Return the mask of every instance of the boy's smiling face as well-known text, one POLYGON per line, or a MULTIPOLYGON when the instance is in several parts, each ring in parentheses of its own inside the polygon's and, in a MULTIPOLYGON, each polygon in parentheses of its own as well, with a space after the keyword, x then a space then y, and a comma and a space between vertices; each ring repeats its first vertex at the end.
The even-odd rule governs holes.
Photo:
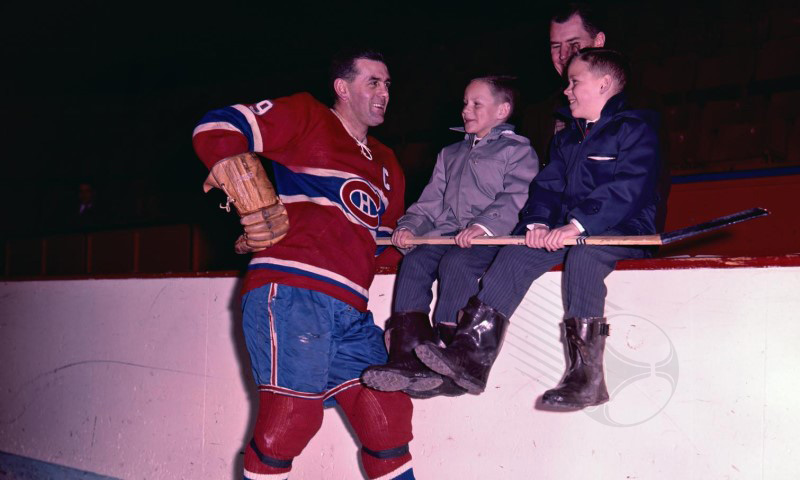
POLYGON ((590 70, 590 65, 583 60, 575 59, 569 65, 567 77, 569 83, 564 92, 569 102, 569 107, 574 118, 585 119, 592 122, 599 118, 603 107, 608 99, 607 93, 610 88, 611 80, 609 75, 597 75, 590 70))
POLYGON ((462 110, 462 118, 464 122, 464 128, 467 133, 475 133, 478 137, 483 138, 495 126, 505 121, 508 116, 511 108, 507 102, 499 102, 492 92, 490 87, 486 82, 480 81, 473 81, 467 86, 464 96, 464 106, 462 110))

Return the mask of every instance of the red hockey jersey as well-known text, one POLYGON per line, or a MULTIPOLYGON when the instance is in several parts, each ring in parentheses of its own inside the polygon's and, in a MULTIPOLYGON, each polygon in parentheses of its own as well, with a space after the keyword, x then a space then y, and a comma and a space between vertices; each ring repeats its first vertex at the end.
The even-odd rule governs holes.
POLYGON ((193 132, 193 144, 198 156, 209 168, 220 159, 250 150, 273 160, 276 189, 288 212, 290 224, 289 233, 280 243, 253 255, 244 283, 244 292, 271 282, 319 291, 345 302, 362 311, 367 309, 368 291, 374 276, 376 257, 375 236, 389 236, 403 212, 404 177, 393 151, 370 136, 367 142, 373 160, 368 159, 331 110, 306 93, 248 105, 236 105, 207 113, 193 132))

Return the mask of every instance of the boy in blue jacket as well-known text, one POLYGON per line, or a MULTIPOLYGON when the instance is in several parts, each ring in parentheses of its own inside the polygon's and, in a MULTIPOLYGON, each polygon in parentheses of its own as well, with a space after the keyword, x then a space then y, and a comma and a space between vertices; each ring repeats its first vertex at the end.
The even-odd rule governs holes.
POLYGON ((655 112, 629 109, 626 105, 624 91, 629 69, 627 62, 619 52, 603 49, 584 49, 570 61, 567 71, 568 85, 566 89, 571 121, 552 140, 550 162, 532 182, 528 200, 514 233, 525 234, 525 246, 503 247, 482 279, 482 289, 463 310, 454 339, 446 349, 430 341, 414 349, 421 361, 435 371, 450 378, 470 393, 477 394, 484 390, 490 369, 499 351, 509 318, 521 302, 533 281, 556 265, 563 263, 563 286, 565 341, 568 353, 567 370, 560 385, 542 395, 543 404, 554 408, 577 409, 606 402, 608 398, 603 371, 603 350, 609 330, 604 314, 606 291, 604 280, 620 259, 645 257, 648 252, 637 247, 579 245, 565 248, 563 240, 581 235, 637 235, 654 233, 660 158, 655 112))

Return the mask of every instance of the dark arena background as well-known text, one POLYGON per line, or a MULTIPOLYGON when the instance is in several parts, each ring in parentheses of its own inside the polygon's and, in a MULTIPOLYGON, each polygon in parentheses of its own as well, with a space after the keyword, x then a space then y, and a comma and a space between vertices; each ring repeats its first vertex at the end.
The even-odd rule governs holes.
MULTIPOLYGON (((259 408, 243 332, 240 294, 248 255, 235 255, 232 244, 242 231, 237 214, 218 209, 225 199, 219 190, 204 195, 201 186, 208 172, 192 150, 192 130, 207 110, 307 91, 329 102, 328 64, 333 53, 345 47, 369 45, 384 51, 393 81, 386 122, 370 132, 394 150, 406 174, 406 205, 416 200, 429 178, 439 149, 464 138, 448 128, 461 125, 462 96, 468 79, 487 74, 516 74, 523 97, 512 120, 545 160, 552 101, 564 87, 549 58, 549 17, 560 2, 263 2, 5 2, 0 8, 1 89, 0 254, 0 479, 239 479, 259 408)), ((770 215, 660 247, 656 258, 621 261, 607 280, 605 314, 611 327, 604 363, 610 402, 578 412, 555 413, 536 404, 564 373, 562 271, 547 272, 535 281, 512 318, 484 394, 414 400, 412 453, 414 473, 419 479, 769 479, 798 478, 800 370, 800 225, 796 198, 800 189, 800 4, 797 0, 723 1, 590 1, 605 16, 606 46, 625 52, 632 61, 631 97, 638 105, 659 110, 668 200, 664 231, 672 231, 758 206, 770 210, 770 215)), ((356 434, 339 408, 326 410, 321 430, 293 464, 292 479, 366 479, 356 434)), ((379 328, 390 318, 396 269, 381 268, 369 289, 369 308, 379 328)))
MULTIPOLYGON (((460 125, 461 98, 467 79, 487 72, 518 75, 523 96, 513 122, 542 150, 541 102, 563 86, 550 63, 548 48, 548 15, 557 2, 425 3, 393 2, 290 6, 285 2, 239 2, 229 5, 81 2, 42 6, 29 2, 2 6, 3 103, 2 110, 3 179, 0 272, 10 278, 41 275, 138 274, 243 269, 246 260, 231 251, 239 229, 236 216, 219 211, 222 193, 203 194, 200 186, 207 172, 191 150, 191 132, 205 111, 235 103, 249 103, 305 90, 328 100, 327 64, 332 53, 344 46, 369 43, 384 51, 394 80, 386 123, 372 134, 394 149, 407 174, 406 204, 414 201, 429 177, 438 150, 460 137, 447 128, 460 125), (93 188, 96 214, 88 221, 77 219, 79 188, 93 188)), ((663 116, 663 147, 673 180, 666 229, 678 228, 756 205, 773 211, 769 218, 660 252, 660 256, 689 255, 757 256, 797 253, 800 241, 793 204, 800 176, 800 7, 793 1, 739 2, 651 2, 613 1, 595 3, 606 15, 607 46, 621 50, 631 58, 634 70, 633 85, 663 116), (769 229, 769 243, 759 234, 769 229)))

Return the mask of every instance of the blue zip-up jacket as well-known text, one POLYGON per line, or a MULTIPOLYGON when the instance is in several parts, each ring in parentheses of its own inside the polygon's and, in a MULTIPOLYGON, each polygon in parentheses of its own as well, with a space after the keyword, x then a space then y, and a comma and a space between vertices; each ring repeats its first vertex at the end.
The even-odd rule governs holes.
POLYGON ((658 114, 652 111, 628 109, 624 92, 611 97, 603 108, 600 118, 587 134, 585 120, 573 118, 568 112, 564 112, 571 121, 553 138, 550 150, 550 162, 531 183, 529 198, 520 215, 520 222, 515 230, 518 235, 524 233, 530 223, 542 223, 552 228, 563 226, 573 218, 580 222, 588 235, 600 235, 610 230, 626 235, 656 234, 655 217, 658 200, 658 181, 661 162, 658 134, 658 114))

